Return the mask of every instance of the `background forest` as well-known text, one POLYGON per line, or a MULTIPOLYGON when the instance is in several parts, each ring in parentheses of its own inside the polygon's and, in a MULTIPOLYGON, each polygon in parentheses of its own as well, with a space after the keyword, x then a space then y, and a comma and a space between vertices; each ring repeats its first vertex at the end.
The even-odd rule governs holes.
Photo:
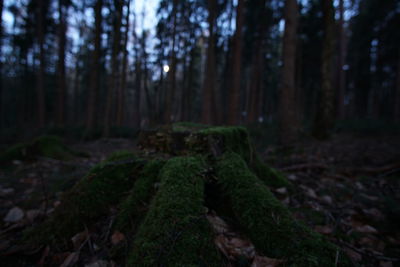
POLYGON ((305 266, 341 266, 392 267, 400 264, 400 0, 0 0, 0 262, 2 266, 246 266, 250 267, 305 266))
POLYGON ((130 131, 170 122, 189 121, 211 124, 234 124, 279 126, 281 141, 288 142, 297 138, 299 134, 310 133, 317 137, 326 137, 334 130, 353 125, 393 128, 400 119, 400 3, 395 0, 350 0, 298 1, 293 0, 211 1, 175 0, 145 1, 115 0, 80 1, 70 0, 1 0, 0 5, 1 22, 0 121, 1 135, 6 138, 29 128, 33 132, 68 133, 77 137, 123 135, 130 131))

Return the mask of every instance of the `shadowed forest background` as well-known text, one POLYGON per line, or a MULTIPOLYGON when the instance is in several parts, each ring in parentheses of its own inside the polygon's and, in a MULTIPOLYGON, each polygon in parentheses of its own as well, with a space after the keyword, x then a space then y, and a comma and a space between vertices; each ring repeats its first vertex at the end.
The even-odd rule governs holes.
POLYGON ((4 266, 81 266, 90 267, 121 266, 236 266, 261 267, 292 266, 352 266, 385 267, 400 266, 400 0, 0 0, 0 219, 0 263, 4 266))
POLYGON ((179 121, 190 121, 211 124, 272 125, 276 132, 278 125, 282 143, 296 140, 300 134, 312 134, 318 137, 327 137, 332 131, 348 127, 393 129, 400 118, 400 70, 399 3, 393 0, 315 1, 282 1, 268 0, 246 1, 159 1, 148 6, 135 4, 131 1, 77 1, 22 0, 1 2, 2 14, 1 49, 0 134, 5 137, 44 132, 64 133, 80 137, 119 135, 156 125, 179 121), (157 8, 148 15, 149 8, 157 8))

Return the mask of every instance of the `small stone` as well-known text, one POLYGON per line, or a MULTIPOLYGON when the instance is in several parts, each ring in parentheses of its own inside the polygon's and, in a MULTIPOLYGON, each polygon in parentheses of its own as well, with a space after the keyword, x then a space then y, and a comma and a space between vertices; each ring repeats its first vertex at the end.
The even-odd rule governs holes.
POLYGON ((333 202, 332 198, 330 196, 326 195, 325 195, 321 197, 322 202, 326 204, 331 205, 333 202))
POLYGON ((286 187, 280 187, 282 188, 277 188, 275 191, 278 193, 283 194, 287 194, 287 192, 288 192, 286 187))
POLYGON ((18 207, 14 207, 8 212, 4 219, 5 222, 9 222, 14 223, 19 221, 24 217, 24 213, 23 210, 18 207))
POLYGON ((3 189, 4 188, 0 189, 0 197, 4 197, 12 194, 16 191, 12 188, 5 188, 3 189))
POLYGON ((105 267, 109 266, 107 261, 102 260, 98 260, 98 261, 93 262, 89 264, 86 264, 85 267, 105 267))

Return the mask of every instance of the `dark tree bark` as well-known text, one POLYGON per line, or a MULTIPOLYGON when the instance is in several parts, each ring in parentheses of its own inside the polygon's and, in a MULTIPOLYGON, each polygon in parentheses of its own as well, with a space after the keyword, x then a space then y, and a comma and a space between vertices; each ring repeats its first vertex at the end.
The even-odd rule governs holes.
POLYGON ((129 26, 130 4, 130 0, 126 1, 127 11, 125 19, 125 28, 123 44, 123 49, 122 68, 122 72, 119 90, 117 108, 117 124, 118 126, 122 126, 124 121, 125 103, 124 98, 125 100, 126 84, 127 77, 128 55, 128 51, 127 46, 128 40, 129 26))
POLYGON ((346 52, 346 36, 345 32, 346 30, 344 24, 344 0, 339 0, 339 16, 340 14, 339 21, 339 41, 338 76, 338 101, 337 110, 338 118, 344 119, 345 113, 344 101, 345 93, 345 87, 346 81, 345 72, 343 68, 345 64, 346 52))
POLYGON ((98 110, 97 107, 99 88, 99 80, 100 64, 101 50, 102 20, 103 20, 101 11, 103 6, 103 0, 97 0, 94 7, 95 19, 95 35, 94 44, 93 59, 91 73, 91 78, 89 91, 88 108, 87 119, 86 132, 90 134, 93 129, 95 125, 96 118, 96 114, 98 110))
POLYGON ((285 23, 285 27, 283 41, 283 65, 280 86, 280 106, 279 104, 280 112, 280 132, 281 130, 280 139, 281 143, 290 143, 296 141, 300 127, 299 119, 295 96, 296 96, 295 80, 296 74, 296 46, 297 40, 298 16, 298 7, 297 0, 286 0, 284 13, 285 23))
POLYGON ((44 23, 45 17, 45 5, 44 0, 38 0, 37 9, 37 33, 39 52, 38 58, 39 60, 39 68, 37 69, 36 78, 37 115, 37 126, 42 129, 45 125, 46 118, 45 99, 45 90, 44 86, 45 72, 45 52, 44 48, 45 34, 45 27, 44 23))
POLYGON ((325 33, 324 31, 322 58, 322 81, 319 105, 314 125, 313 135, 321 140, 329 137, 329 132, 334 127, 335 93, 332 81, 333 73, 333 67, 332 62, 334 55, 334 29, 335 25, 333 0, 323 0, 323 17, 325 33))
POLYGON ((111 60, 111 70, 110 85, 107 91, 107 100, 104 121, 103 136, 108 137, 110 133, 111 119, 113 116, 115 108, 115 94, 119 91, 118 86, 119 88, 118 76, 120 72, 119 63, 119 56, 121 48, 121 43, 120 45, 121 37, 121 28, 122 18, 123 0, 115 0, 114 3, 115 9, 113 27, 113 44, 111 60))
MULTIPOLYGON (((0 128, 2 127, 3 121, 3 86, 2 81, 3 83, 2 66, 3 64, 1 60, 0 61, 0 128)), ((2 43, 3 37, 3 26, 2 22, 3 18, 2 14, 3 14, 4 1, 2 0, 0 0, 0 47, 2 47, 3 41, 2 43)), ((0 60, 2 56, 1 50, 0 48, 0 60)))
POLYGON ((65 105, 66 83, 66 75, 65 58, 66 36, 66 31, 67 27, 66 23, 66 12, 68 7, 65 4, 65 0, 59 0, 58 5, 59 20, 58 31, 58 71, 57 69, 58 75, 58 125, 62 127, 65 121, 65 105))
POLYGON ((238 0, 237 10, 236 17, 236 27, 234 39, 233 57, 232 88, 230 92, 230 100, 228 116, 228 124, 233 125, 240 123, 241 113, 240 89, 241 87, 241 67, 242 45, 242 32, 244 17, 243 19, 244 0, 238 0))
POLYGON ((395 108, 394 117, 396 122, 400 122, 400 49, 399 47, 398 56, 397 70, 396 85, 396 91, 395 108))
POLYGON ((252 123, 257 122, 259 115, 260 117, 261 111, 262 99, 261 95, 262 83, 262 72, 264 65, 264 48, 265 46, 264 41, 266 34, 267 29, 267 25, 265 21, 266 11, 266 1, 264 0, 260 8, 259 15, 259 21, 258 28, 256 34, 255 40, 255 44, 253 48, 252 65, 251 69, 249 94, 247 98, 248 100, 248 106, 246 109, 248 113, 247 122, 252 123))
POLYGON ((165 122, 169 122, 173 121, 172 115, 174 115, 172 109, 175 96, 176 84, 176 67, 177 63, 176 54, 176 46, 177 24, 177 18, 178 0, 173 0, 173 17, 172 44, 170 56, 170 69, 168 73, 168 77, 167 94, 165 109, 165 122))
POLYGON ((215 78, 216 71, 215 64, 215 32, 216 6, 216 0, 207 0, 208 13, 209 35, 208 39, 207 56, 204 74, 202 102, 202 112, 201 119, 203 123, 208 124, 213 124, 215 117, 215 78))

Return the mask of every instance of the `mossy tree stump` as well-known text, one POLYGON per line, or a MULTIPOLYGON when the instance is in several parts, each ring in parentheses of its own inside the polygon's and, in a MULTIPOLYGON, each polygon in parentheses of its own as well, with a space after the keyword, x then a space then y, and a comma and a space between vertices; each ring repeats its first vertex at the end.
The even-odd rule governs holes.
POLYGON ((209 127, 194 125, 177 124, 157 131, 148 131, 141 134, 139 142, 142 151, 138 156, 128 152, 120 152, 92 169, 88 174, 65 195, 60 205, 49 219, 26 233, 24 241, 33 244, 49 244, 52 248, 61 250, 71 245, 70 240, 73 235, 89 227, 108 214, 110 207, 119 206, 112 228, 125 234, 130 242, 125 257, 127 266, 223 266, 225 260, 213 243, 213 233, 205 215, 207 209, 212 209, 225 216, 229 216, 252 241, 259 252, 269 257, 285 259, 288 266, 344 266, 349 264, 338 248, 293 218, 288 209, 273 196, 268 188, 275 187, 292 187, 284 176, 262 163, 252 146, 246 128, 236 127, 209 127))

